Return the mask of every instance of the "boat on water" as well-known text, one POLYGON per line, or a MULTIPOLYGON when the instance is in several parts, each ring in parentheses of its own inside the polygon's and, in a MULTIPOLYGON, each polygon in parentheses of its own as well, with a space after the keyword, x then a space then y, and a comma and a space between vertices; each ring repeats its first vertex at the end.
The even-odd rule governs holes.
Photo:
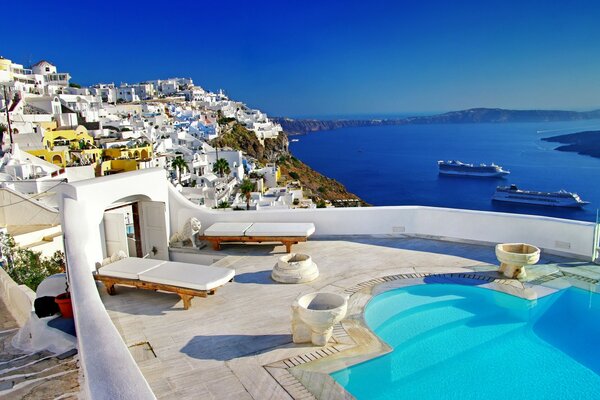
POLYGON ((439 173, 445 175, 473 176, 482 177, 501 177, 510 173, 510 171, 505 170, 501 167, 493 163, 488 165, 484 164, 475 165, 461 162, 462 161, 438 161, 439 173))
POLYGON ((492 199, 498 201, 521 203, 557 207, 580 207, 590 203, 581 199, 578 194, 561 190, 557 192, 545 192, 524 190, 520 189, 515 185, 511 185, 506 187, 497 187, 492 199))
POLYGON ((299 139, 291 139, 290 142, 299 142, 299 139))

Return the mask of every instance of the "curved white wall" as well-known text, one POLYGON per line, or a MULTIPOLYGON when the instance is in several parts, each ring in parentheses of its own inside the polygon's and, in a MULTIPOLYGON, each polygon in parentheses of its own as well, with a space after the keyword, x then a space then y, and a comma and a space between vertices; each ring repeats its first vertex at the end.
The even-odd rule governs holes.
POLYGON ((96 262, 102 260, 102 251, 99 226, 105 209, 118 200, 126 198, 146 198, 153 201, 168 202, 167 183, 163 169, 150 169, 133 173, 125 173, 67 185, 61 200, 61 213, 65 246, 68 262, 68 270, 81 366, 84 372, 86 396, 91 399, 154 399, 155 397, 106 311, 100 297, 91 273, 96 262))

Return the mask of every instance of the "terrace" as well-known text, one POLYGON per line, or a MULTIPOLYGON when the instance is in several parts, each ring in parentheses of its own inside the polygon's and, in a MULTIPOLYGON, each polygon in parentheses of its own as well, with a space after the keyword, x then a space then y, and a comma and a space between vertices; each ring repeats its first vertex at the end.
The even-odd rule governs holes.
MULTIPOLYGON (((494 248, 487 246, 453 243, 427 239, 370 235, 366 236, 320 238, 294 246, 296 251, 310 254, 318 265, 321 275, 314 281, 304 284, 279 284, 270 279, 271 269, 285 250, 281 245, 227 245, 222 252, 202 251, 208 257, 224 257, 214 265, 236 269, 236 279, 207 298, 195 298, 190 310, 183 310, 179 297, 173 294, 144 291, 122 286, 117 287, 117 295, 109 296, 102 290, 102 300, 111 318, 157 398, 265 399, 310 398, 306 389, 293 378, 283 360, 308 357, 311 362, 318 347, 293 344, 290 328, 291 317, 290 306, 299 295, 315 291, 322 291, 346 294, 358 284, 390 276, 418 274, 480 274, 485 277, 502 279, 496 272, 494 248)), ((341 368, 340 357, 356 356, 355 340, 348 338, 344 328, 351 332, 351 325, 344 323, 336 329, 334 339, 327 348, 334 353, 332 364, 341 368)), ((512 284, 494 283, 495 289, 518 294, 529 288, 545 293, 541 286, 516 281, 512 284)), ((543 276, 558 272, 557 262, 566 266, 570 261, 561 257, 545 256, 541 262, 546 265, 537 268, 543 276)), ((332 394, 315 393, 320 398, 342 398, 342 391, 334 387, 332 394)), ((326 358, 312 362, 321 368, 326 358)), ((301 369, 312 369, 311 363, 302 364, 301 369)))
POLYGON ((381 207, 352 209, 221 212, 194 206, 169 186, 162 170, 144 170, 70 184, 63 194, 62 209, 73 301, 86 393, 92 399, 117 398, 240 398, 342 398, 345 394, 327 378, 327 373, 343 366, 384 352, 386 347, 360 325, 360 310, 376 285, 400 285, 425 279, 447 281, 470 279, 491 288, 525 297, 542 296, 571 283, 594 291, 600 277, 598 266, 590 262, 597 254, 597 229, 596 224, 540 217, 422 207, 381 207), (119 203, 160 203, 167 211, 162 222, 167 232, 148 240, 143 235, 155 235, 142 227, 142 253, 155 249, 158 258, 197 263, 217 262, 213 265, 235 269, 237 278, 206 298, 194 298, 190 310, 184 310, 178 295, 117 286, 117 296, 107 296, 101 286, 94 284, 90 273, 95 262, 104 258, 98 226, 104 211, 119 203), (291 222, 314 222, 317 233, 308 242, 295 245, 294 251, 310 254, 322 274, 311 283, 290 285, 278 284, 270 279, 271 269, 285 250, 281 245, 225 245, 221 252, 166 249, 166 237, 179 229, 192 216, 198 218, 205 229, 216 221, 291 222), (292 344, 290 304, 300 295, 314 290, 350 294, 350 316, 334 329, 334 340, 325 348, 292 344), (543 256, 539 266, 532 268, 528 282, 504 279, 497 274, 493 243, 526 241, 542 248, 543 256))

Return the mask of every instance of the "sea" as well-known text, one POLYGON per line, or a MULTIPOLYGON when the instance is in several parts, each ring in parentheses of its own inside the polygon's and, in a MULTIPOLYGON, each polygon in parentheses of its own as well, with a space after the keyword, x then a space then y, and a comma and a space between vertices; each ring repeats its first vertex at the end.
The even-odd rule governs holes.
POLYGON ((345 128, 329 131, 322 131, 289 137, 298 140, 290 143, 290 149, 293 155, 321 173, 344 184, 348 190, 374 206, 417 205, 540 215, 586 221, 596 221, 600 202, 600 159, 568 152, 554 150, 562 144, 542 141, 546 137, 583 131, 600 129, 600 119, 562 122, 437 124, 345 128), (580 209, 561 208, 497 202, 492 200, 496 187, 516 184, 520 189, 543 191, 557 191, 562 189, 579 194, 582 199, 591 203, 580 209), (457 160, 467 163, 495 163, 512 172, 504 178, 449 177, 438 174, 438 160, 457 160))

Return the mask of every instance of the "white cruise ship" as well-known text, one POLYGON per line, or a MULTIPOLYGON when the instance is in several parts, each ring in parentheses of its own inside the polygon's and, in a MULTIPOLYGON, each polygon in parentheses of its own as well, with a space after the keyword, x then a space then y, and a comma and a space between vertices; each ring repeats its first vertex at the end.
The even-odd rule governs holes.
POLYGON ((558 207, 580 207, 588 203, 590 203, 581 199, 578 194, 561 190, 557 192, 547 192, 531 191, 518 189, 516 185, 511 185, 508 187, 497 187, 496 191, 492 199, 498 201, 511 202, 558 207))
POLYGON ((438 161, 439 171, 440 174, 449 175, 471 176, 484 177, 500 177, 509 174, 510 172, 495 164, 485 165, 487 164, 481 164, 477 165, 464 163, 459 161, 438 161))

